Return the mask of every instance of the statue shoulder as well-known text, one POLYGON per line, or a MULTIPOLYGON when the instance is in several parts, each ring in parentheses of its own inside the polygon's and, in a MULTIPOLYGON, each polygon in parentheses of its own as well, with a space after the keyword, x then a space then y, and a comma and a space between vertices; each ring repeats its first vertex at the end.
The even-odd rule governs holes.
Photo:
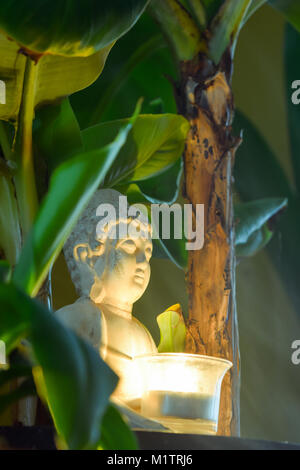
POLYGON ((140 353, 142 354, 146 354, 157 353, 157 348, 151 334, 145 325, 138 320, 137 318, 133 317, 133 322, 137 325, 139 329, 142 333, 141 338, 142 336, 145 346, 145 352, 140 353))
POLYGON ((90 299, 84 298, 77 299, 77 301, 70 305, 63 307, 55 312, 55 315, 67 326, 73 330, 79 335, 90 342, 99 350, 101 345, 102 329, 102 315, 100 310, 90 299))

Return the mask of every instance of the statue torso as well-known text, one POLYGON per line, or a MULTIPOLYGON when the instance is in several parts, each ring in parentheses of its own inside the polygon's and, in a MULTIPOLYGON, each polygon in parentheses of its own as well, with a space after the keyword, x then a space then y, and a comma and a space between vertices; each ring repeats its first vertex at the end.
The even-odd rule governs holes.
POLYGON ((97 305, 90 300, 81 298, 71 305, 64 307, 56 312, 57 316, 68 326, 77 332, 76 333, 91 343, 99 352, 102 357, 116 373, 120 377, 122 377, 114 395, 123 400, 127 398, 131 400, 137 398, 139 394, 138 378, 131 359, 140 355, 156 353, 157 349, 153 340, 149 332, 138 320, 131 316, 126 317, 111 312, 107 306, 97 305))

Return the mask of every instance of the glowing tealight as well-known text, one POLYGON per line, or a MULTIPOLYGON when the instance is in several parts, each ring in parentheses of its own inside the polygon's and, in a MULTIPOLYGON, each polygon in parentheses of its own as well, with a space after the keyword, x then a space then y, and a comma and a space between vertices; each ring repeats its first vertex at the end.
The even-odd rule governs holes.
POLYGON ((231 362, 224 359, 190 354, 174 353, 164 353, 160 354, 153 354, 137 358, 133 361, 138 364, 141 381, 141 415, 154 419, 175 432, 205 434, 215 434, 217 431, 221 385, 224 376, 227 370, 232 366, 231 362))

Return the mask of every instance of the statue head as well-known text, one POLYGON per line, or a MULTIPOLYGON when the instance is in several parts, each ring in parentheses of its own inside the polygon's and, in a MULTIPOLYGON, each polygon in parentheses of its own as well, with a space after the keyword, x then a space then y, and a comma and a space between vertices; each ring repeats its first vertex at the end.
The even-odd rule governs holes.
POLYGON ((142 213, 134 216, 127 215, 136 212, 131 210, 133 206, 129 208, 126 202, 126 209, 124 213, 124 196, 115 190, 108 189, 97 191, 83 213, 64 247, 65 256, 73 282, 80 296, 89 297, 97 304, 105 303, 116 305, 130 306, 142 296, 146 289, 150 278, 150 267, 149 263, 152 253, 151 227, 142 213), (120 196, 122 205, 122 211, 120 211, 120 196))

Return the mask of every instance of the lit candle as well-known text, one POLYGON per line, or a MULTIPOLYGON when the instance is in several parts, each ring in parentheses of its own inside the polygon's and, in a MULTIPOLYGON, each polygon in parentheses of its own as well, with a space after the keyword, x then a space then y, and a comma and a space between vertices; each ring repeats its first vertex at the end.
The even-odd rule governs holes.
POLYGON ((233 365, 229 361, 213 357, 187 354, 164 353, 145 356, 136 359, 142 379, 141 413, 160 422, 165 426, 176 432, 206 434, 215 434, 217 430, 221 383, 226 371, 233 365))

